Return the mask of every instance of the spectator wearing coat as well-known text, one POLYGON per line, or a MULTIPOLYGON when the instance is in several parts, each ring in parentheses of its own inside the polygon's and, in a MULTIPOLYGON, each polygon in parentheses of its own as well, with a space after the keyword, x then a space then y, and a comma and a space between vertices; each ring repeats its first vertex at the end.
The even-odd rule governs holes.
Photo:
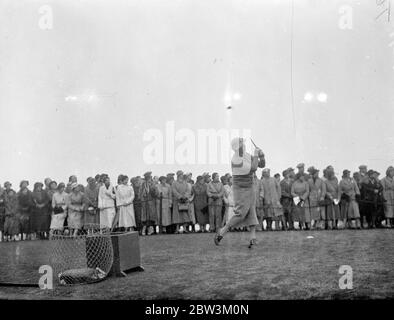
POLYGON ((384 177, 381 181, 381 182, 383 189, 384 207, 384 211, 386 222, 386 227, 392 227, 393 223, 394 215, 394 167, 390 166, 386 171, 386 177, 384 177))
POLYGON ((209 216, 210 232, 217 232, 222 225, 222 211, 224 191, 224 187, 220 180, 218 173, 212 173, 212 181, 208 185, 207 191, 208 199, 209 216))
POLYGON ((310 219, 312 224, 311 227, 313 229, 317 228, 320 229, 325 229, 325 206, 320 204, 325 200, 326 192, 326 185, 324 181, 319 177, 319 170, 313 167, 309 171, 310 177, 308 181, 310 190, 309 197, 309 206, 305 209, 309 210, 310 219))
POLYGON ((263 189, 264 216, 267 221, 267 226, 270 231, 272 225, 272 221, 275 221, 275 231, 280 229, 279 222, 282 222, 282 229, 287 229, 286 224, 284 219, 282 206, 280 202, 281 196, 281 191, 280 184, 277 179, 270 176, 270 168, 264 168, 262 172, 261 185, 263 189))
POLYGON ((356 182, 350 176, 350 171, 344 169, 342 179, 339 184, 340 204, 341 204, 340 208, 342 213, 341 215, 345 217, 345 221, 350 220, 351 222, 355 221, 355 228, 361 229, 359 208, 358 204, 356 200, 360 198, 360 191, 356 182))

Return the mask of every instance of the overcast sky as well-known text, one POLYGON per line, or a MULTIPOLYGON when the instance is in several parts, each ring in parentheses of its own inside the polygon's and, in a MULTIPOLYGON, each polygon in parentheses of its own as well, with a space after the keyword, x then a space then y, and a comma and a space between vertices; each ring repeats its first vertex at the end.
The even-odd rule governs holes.
POLYGON ((229 164, 148 164, 142 155, 149 143, 142 138, 148 129, 159 129, 166 138, 166 123, 174 121, 176 131, 185 128, 196 134, 198 129, 250 129, 255 141, 266 154, 267 165, 275 173, 301 162, 321 168, 331 164, 339 174, 346 168, 353 171, 362 163, 378 169, 384 175, 387 166, 394 164, 394 46, 389 46, 394 39, 394 14, 389 23, 386 13, 375 19, 384 8, 373 1, 295 1, 292 32, 291 1, 164 0, 120 1, 10 1, 0 0, 0 183, 10 179, 16 186, 23 177, 33 182, 48 176, 62 182, 72 174, 77 174, 83 183, 88 176, 107 171, 115 181, 117 174, 140 175, 149 169, 158 175, 181 169, 198 174, 204 171, 230 172, 229 164), (352 9, 352 29, 340 29, 341 8, 345 3, 352 9), (47 11, 38 12, 43 5, 49 5, 53 15, 52 29, 40 29, 39 21, 47 11), (232 111, 227 111, 226 95, 232 97, 232 111), (320 92, 322 102, 315 100, 320 92))

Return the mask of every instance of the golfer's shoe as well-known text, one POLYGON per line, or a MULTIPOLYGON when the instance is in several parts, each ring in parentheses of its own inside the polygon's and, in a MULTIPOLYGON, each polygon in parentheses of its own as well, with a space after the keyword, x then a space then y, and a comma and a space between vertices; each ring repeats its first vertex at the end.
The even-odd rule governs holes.
POLYGON ((219 233, 216 233, 214 239, 214 241, 215 245, 219 245, 220 241, 223 239, 223 235, 222 237, 219 233))
POLYGON ((254 239, 250 240, 250 242, 248 248, 251 249, 253 245, 256 245, 257 243, 256 239, 254 239))

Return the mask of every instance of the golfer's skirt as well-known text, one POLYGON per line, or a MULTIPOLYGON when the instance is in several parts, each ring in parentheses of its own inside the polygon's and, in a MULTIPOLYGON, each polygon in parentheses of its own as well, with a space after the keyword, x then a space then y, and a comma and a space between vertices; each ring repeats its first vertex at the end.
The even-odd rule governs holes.
POLYGON ((236 228, 240 228, 242 227, 259 225, 259 221, 258 221, 256 213, 256 195, 253 186, 249 188, 240 188, 234 185, 231 187, 233 188, 234 208, 234 214, 231 220, 236 219, 240 221, 232 227, 236 228))

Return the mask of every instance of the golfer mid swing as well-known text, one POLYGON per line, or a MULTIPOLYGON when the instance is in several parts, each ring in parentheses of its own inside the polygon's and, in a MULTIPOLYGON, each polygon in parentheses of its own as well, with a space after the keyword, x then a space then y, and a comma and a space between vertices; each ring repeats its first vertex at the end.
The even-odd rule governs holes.
POLYGON ((254 185, 254 173, 258 167, 263 168, 265 164, 264 154, 260 149, 256 147, 253 157, 245 151, 245 146, 243 138, 234 138, 231 143, 231 147, 235 153, 232 158, 231 163, 233 178, 233 182, 234 214, 227 224, 215 235, 214 242, 218 246, 224 235, 230 228, 245 227, 245 226, 250 227, 250 243, 249 248, 256 243, 255 227, 259 224, 256 213, 256 193, 254 185))

